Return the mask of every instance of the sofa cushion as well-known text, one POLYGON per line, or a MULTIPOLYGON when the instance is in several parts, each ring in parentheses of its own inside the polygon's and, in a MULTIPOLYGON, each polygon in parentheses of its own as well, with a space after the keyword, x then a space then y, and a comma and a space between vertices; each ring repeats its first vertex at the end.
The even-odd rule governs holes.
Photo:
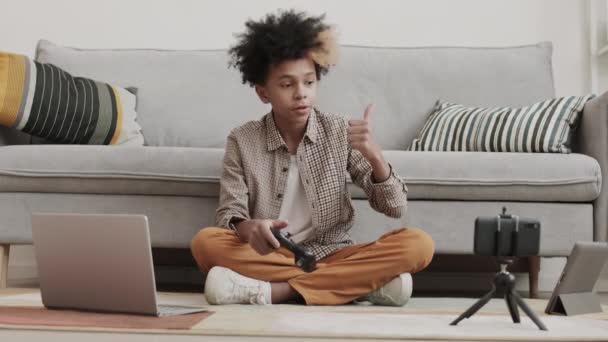
POLYGON ((219 196, 219 181, 224 149, 202 148, 149 147, 128 147, 56 145, 13 145, 0 147, 0 191, 77 193, 161 195, 206 196, 219 196))
MULTIPOLYGON (((498 200, 560 202, 588 202, 598 197, 601 187, 601 177, 600 166, 596 160, 588 156, 579 154, 462 152, 428 152, 384 151, 385 157, 405 180, 409 190, 408 199, 451 200, 498 200)), ((353 198, 365 198, 363 192, 357 188, 353 188, 353 198)))
POLYGON ((0 105, 0 124, 59 143, 74 144, 112 145, 144 145, 144 139, 141 133, 141 128, 136 121, 136 96, 124 88, 86 78, 76 77, 52 64, 38 63, 23 55, 0 52, 0 105))
MULTIPOLYGON (((220 180, 224 150, 210 148, 128 147, 118 149, 105 146, 35 145, 0 146, 0 192, 38 192, 163 195, 218 197, 220 180)), ((601 180, 599 164, 590 157, 579 154, 548 154, 384 151, 386 158, 407 182, 409 199, 458 200, 499 200, 559 202, 590 202, 598 196, 601 180)), ((351 183, 349 187, 353 198, 365 198, 363 191, 351 183)))
MULTIPOLYGON (((438 98, 471 106, 523 106, 554 96, 551 62, 552 45, 547 42, 533 45, 495 48, 439 47, 387 48, 355 46, 344 46, 341 51, 342 59, 320 82, 317 107, 322 111, 360 118, 368 101, 373 101, 375 105, 373 124, 383 130, 377 137, 380 145, 387 150, 405 150, 420 129, 438 98)), ((225 50, 85 49, 63 47, 44 40, 39 43, 36 53, 37 61, 55 64, 76 75, 101 79, 119 84, 127 84, 138 88, 138 117, 147 145, 166 146, 224 147, 226 137, 231 129, 245 121, 259 118, 269 110, 257 97, 252 89, 242 83, 237 70, 227 68, 229 58, 225 50)))
POLYGON ((518 108, 505 107, 489 108, 468 107, 458 104, 439 101, 418 136, 412 143, 411 151, 464 151, 497 152, 543 152, 570 153, 572 134, 578 125, 584 106, 594 95, 572 96, 543 100, 532 105, 518 108))

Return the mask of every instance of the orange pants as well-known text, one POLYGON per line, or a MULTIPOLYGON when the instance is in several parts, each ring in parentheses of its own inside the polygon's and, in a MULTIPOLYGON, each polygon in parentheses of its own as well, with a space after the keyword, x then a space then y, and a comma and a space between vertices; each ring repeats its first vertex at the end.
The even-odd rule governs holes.
POLYGON ((341 249, 318 261, 316 270, 307 274, 294 264, 293 253, 282 247, 267 255, 259 255, 249 244, 241 242, 234 232, 225 228, 209 227, 199 231, 192 240, 191 251, 201 270, 207 273, 213 266, 223 266, 248 277, 269 282, 286 282, 302 296, 307 304, 326 305, 334 305, 347 303, 359 298, 380 287, 402 273, 415 273, 425 268, 431 261, 434 251, 434 243, 428 234, 417 228, 401 228, 386 233, 374 242, 352 245, 341 249))

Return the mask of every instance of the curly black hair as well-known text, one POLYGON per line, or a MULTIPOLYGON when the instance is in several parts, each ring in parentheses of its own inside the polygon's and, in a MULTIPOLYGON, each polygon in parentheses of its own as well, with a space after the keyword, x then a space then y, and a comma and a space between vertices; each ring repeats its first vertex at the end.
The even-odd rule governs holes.
MULTIPOLYGON (((303 12, 298 12, 294 10, 280 11, 276 14, 269 14, 259 21, 248 20, 245 24, 246 28, 245 32, 237 35, 238 42, 227 51, 231 59, 228 66, 237 68, 241 72, 243 84, 247 83, 252 87, 258 84, 264 84, 270 67, 288 60, 304 58, 311 49, 318 48, 321 43, 316 39, 319 33, 330 28, 323 21, 326 15, 314 16, 308 16, 303 12)), ((316 75, 317 79, 328 72, 328 67, 322 66, 315 62, 316 75)))

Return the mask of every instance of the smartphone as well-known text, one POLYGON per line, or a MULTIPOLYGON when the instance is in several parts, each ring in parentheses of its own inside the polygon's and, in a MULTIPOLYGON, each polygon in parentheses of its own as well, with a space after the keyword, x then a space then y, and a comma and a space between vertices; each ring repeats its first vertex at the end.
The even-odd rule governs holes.
POLYGON ((478 217, 475 222, 474 251, 475 255, 496 256, 527 256, 538 255, 540 247, 540 231, 541 225, 539 220, 527 218, 519 218, 514 215, 498 215, 493 217, 478 217))

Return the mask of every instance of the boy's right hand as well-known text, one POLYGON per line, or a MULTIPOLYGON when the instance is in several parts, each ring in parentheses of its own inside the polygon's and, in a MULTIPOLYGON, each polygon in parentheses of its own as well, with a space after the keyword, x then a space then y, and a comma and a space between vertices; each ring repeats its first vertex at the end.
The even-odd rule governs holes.
POLYGON ((288 227, 288 222, 284 220, 260 219, 250 219, 239 222, 235 226, 241 241, 249 243, 254 250, 261 255, 265 255, 270 253, 281 246, 279 241, 275 238, 270 229, 272 228, 277 229, 282 229, 288 227))

